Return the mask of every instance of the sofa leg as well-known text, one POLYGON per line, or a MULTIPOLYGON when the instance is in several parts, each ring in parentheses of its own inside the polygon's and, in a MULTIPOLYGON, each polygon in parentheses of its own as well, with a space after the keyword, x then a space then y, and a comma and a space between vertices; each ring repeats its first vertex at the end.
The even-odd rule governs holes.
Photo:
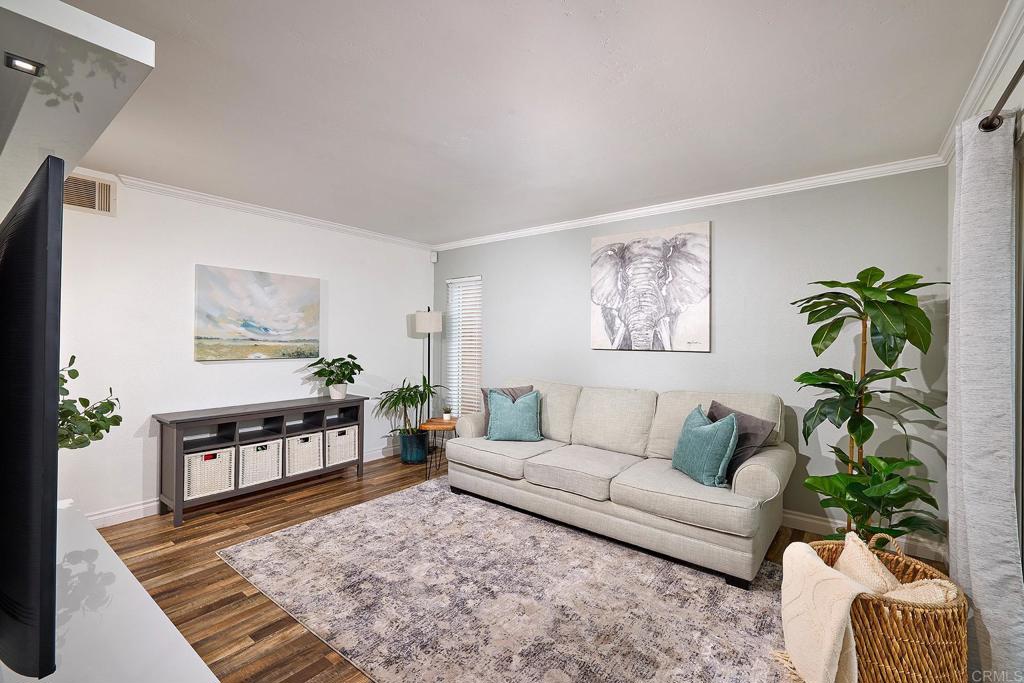
POLYGON ((462 489, 454 486, 449 485, 449 486, 451 493, 458 495, 464 494, 466 492, 462 489))
POLYGON ((751 585, 751 581, 729 575, 725 575, 726 583, 730 586, 746 590, 750 590, 751 585))

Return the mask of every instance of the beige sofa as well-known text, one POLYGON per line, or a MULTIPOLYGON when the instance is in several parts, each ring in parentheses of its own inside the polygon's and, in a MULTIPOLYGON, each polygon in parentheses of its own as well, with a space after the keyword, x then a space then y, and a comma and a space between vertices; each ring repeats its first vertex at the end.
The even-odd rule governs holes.
POLYGON ((750 393, 716 393, 585 387, 541 381, 515 381, 506 385, 532 384, 541 394, 541 430, 544 440, 537 442, 487 441, 483 412, 460 417, 457 424, 457 437, 448 442, 449 480, 453 492, 465 491, 726 574, 732 584, 744 586, 755 576, 782 520, 782 495, 796 460, 794 451, 783 439, 782 401, 775 395, 750 393), (671 458, 685 418, 698 404, 707 410, 712 399, 738 410, 776 423, 766 447, 739 467, 729 488, 705 487, 671 466, 671 458))

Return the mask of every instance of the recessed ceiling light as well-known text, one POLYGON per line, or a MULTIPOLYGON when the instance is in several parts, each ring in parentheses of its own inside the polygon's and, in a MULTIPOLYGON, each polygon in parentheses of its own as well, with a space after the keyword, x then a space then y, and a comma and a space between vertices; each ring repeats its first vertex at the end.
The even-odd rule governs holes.
POLYGON ((4 62, 6 67, 37 77, 43 75, 44 65, 40 63, 9 53, 4 52, 4 62))

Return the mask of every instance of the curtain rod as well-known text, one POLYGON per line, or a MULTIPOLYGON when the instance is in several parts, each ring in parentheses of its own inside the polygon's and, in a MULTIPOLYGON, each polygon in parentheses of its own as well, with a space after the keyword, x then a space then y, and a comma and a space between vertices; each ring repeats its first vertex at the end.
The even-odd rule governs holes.
POLYGON ((1000 113, 1007 100, 1018 84, 1024 76, 1024 62, 1022 62, 1013 76, 995 105, 990 115, 982 119, 979 123, 979 128, 983 131, 990 132, 999 128, 1003 122, 1003 118, 1000 113))

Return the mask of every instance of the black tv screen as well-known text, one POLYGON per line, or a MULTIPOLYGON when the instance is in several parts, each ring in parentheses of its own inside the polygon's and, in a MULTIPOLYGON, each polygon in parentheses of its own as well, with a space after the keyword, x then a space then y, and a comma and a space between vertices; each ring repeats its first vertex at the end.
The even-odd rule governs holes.
POLYGON ((48 156, 0 226, 0 415, 4 415, 0 478, 0 658, 12 670, 23 675, 41 678, 55 671, 57 428, 59 353, 59 320, 62 214, 63 160, 48 156))

